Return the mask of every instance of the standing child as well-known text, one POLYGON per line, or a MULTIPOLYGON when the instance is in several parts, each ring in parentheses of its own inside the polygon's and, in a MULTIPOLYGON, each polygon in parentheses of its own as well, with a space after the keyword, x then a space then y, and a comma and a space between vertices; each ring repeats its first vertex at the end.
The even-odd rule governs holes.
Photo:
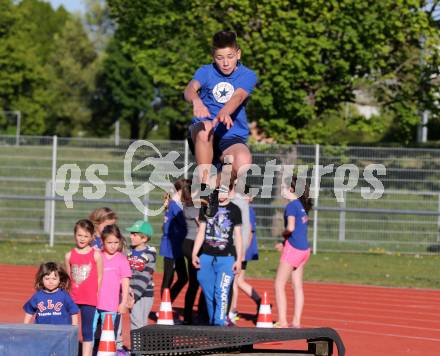
POLYGON ((105 207, 101 207, 92 211, 89 216, 89 220, 93 223, 95 227, 95 231, 93 240, 91 246, 100 251, 103 249, 103 244, 101 238, 102 231, 105 226, 110 225, 116 224, 118 219, 116 214, 111 208, 105 207))
MULTIPOLYGON (((256 233, 256 217, 255 212, 252 206, 249 206, 249 217, 251 230, 250 233, 250 241, 248 245, 240 273, 234 279, 232 299, 231 304, 231 310, 229 313, 229 318, 233 323, 238 317, 237 307, 238 297, 238 290, 240 289, 255 302, 257 308, 256 312, 256 316, 258 316, 259 309, 261 302, 261 297, 253 287, 245 279, 246 270, 248 261, 257 260, 259 259, 258 251, 258 247, 256 233)), ((249 187, 246 185, 244 198, 251 204, 253 198, 249 194, 249 187)))
POLYGON ((197 277, 204 293, 211 325, 223 326, 227 325, 228 303, 230 289, 234 279, 234 275, 240 272, 242 260, 241 214, 239 208, 229 200, 229 193, 227 188, 222 186, 219 192, 219 204, 213 217, 208 219, 202 212, 199 217, 200 223, 199 230, 194 245, 192 255, 192 259, 194 267, 199 269, 197 277), (199 258, 199 252, 201 248, 201 253, 199 258))
POLYGON ((35 324, 53 324, 78 325, 78 317, 79 309, 68 293, 70 282, 69 276, 61 266, 54 262, 41 263, 36 275, 35 288, 37 291, 26 303, 23 307, 25 314, 24 323, 29 324, 35 315, 35 324))
POLYGON ((308 212, 312 206, 312 201, 309 197, 309 187, 307 183, 304 184, 304 192, 299 197, 296 193, 297 182, 297 178, 294 174, 289 190, 285 192, 285 196, 289 201, 284 210, 284 223, 285 229, 282 235, 285 239, 275 281, 275 290, 278 313, 278 327, 288 327, 287 314, 287 305, 285 287, 290 276, 292 279, 292 284, 294 292, 294 314, 291 326, 295 328, 300 328, 301 322, 301 318, 304 304, 303 277, 304 267, 310 256, 310 248, 307 240, 308 212))
POLYGON ((121 253, 125 244, 125 241, 117 225, 106 225, 103 230, 101 236, 103 243, 102 259, 103 261, 103 273, 102 284, 98 294, 98 298, 95 315, 93 322, 93 329, 96 330, 99 318, 101 320, 101 324, 104 325, 105 315, 110 314, 112 317, 116 337, 120 320, 120 315, 127 313, 127 307, 129 284, 129 279, 131 276, 131 270, 126 256, 121 253))
POLYGON ((132 330, 148 325, 148 317, 152 307, 154 299, 154 290, 153 275, 155 270, 156 260, 156 249, 148 244, 153 234, 153 228, 149 223, 142 220, 138 220, 134 224, 126 230, 130 232, 131 248, 128 253, 128 259, 132 273, 132 277, 130 280, 130 299, 134 304, 129 306, 131 307, 130 317, 132 330))
POLYGON ((163 277, 161 289, 161 297, 165 288, 170 288, 170 297, 173 302, 188 280, 187 272, 184 258, 182 248, 183 241, 187 233, 186 222, 183 214, 182 197, 182 192, 186 182, 184 179, 179 179, 174 184, 174 191, 168 201, 167 208, 164 215, 163 234, 160 245, 160 255, 164 257, 164 262, 163 277), (177 273, 177 280, 173 285, 174 271, 177 273))
MULTIPOLYGON (((199 221, 200 209, 194 206, 191 195, 191 181, 187 180, 182 193, 183 211, 187 228, 187 233, 182 246, 184 256, 187 262, 188 278, 188 287, 185 295, 184 312, 184 319, 183 323, 186 325, 193 325, 193 309, 198 292, 200 288, 197 278, 197 270, 192 263, 192 253, 199 226, 199 221)), ((208 319, 205 298, 202 291, 199 297, 197 310, 199 323, 206 323, 208 319)))
POLYGON ((94 228, 93 223, 88 220, 84 219, 78 221, 74 227, 74 235, 76 247, 65 255, 65 264, 67 272, 70 277, 72 284, 71 296, 80 309, 81 317, 82 343, 82 355, 87 356, 92 355, 93 343, 93 319, 96 308, 98 290, 101 282, 102 274, 102 259, 100 253, 91 247, 91 243, 93 238, 94 228))
MULTIPOLYGON (((241 52, 235 33, 230 31, 221 31, 214 34, 212 41, 212 49, 213 63, 200 67, 196 72, 184 91, 184 97, 193 107, 193 118, 189 130, 188 140, 190 148, 195 157, 197 165, 206 164, 215 164, 218 168, 228 155, 230 164, 232 162, 232 173, 231 182, 240 175, 245 173, 245 168, 252 163, 251 153, 246 143, 249 133, 247 118, 245 108, 250 96, 254 89, 257 82, 257 75, 241 63, 241 52)), ((207 210, 208 216, 212 216, 212 212, 217 202, 217 189, 208 200, 210 204, 207 210)), ((208 171, 201 171, 200 178, 203 192, 208 182, 208 171)), ((230 182, 224 182, 227 186, 230 182)))

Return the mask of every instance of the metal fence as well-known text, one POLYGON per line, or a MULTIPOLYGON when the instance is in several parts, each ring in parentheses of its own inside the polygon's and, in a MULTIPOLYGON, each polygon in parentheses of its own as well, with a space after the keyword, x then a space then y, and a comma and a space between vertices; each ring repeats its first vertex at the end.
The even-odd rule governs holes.
MULTIPOLYGON (((249 184, 260 189, 253 203, 257 216, 257 232, 260 248, 272 248, 283 228, 283 208, 286 202, 281 198, 281 182, 294 170, 301 176, 307 176, 311 185, 314 208, 310 214, 309 238, 316 251, 394 252, 426 254, 440 252, 440 150, 392 148, 303 145, 274 145, 250 144, 255 168, 246 178, 249 184)), ((128 174, 136 187, 149 180, 153 167, 147 164, 137 171, 132 169, 146 158, 160 158, 175 150, 179 154, 174 164, 180 169, 195 161, 184 141, 152 141, 136 150, 131 165, 123 164, 131 142, 123 139, 116 145, 111 139, 68 138, 21 136, 18 143, 16 136, 0 136, 0 239, 22 239, 54 243, 72 242, 72 228, 76 220, 86 217, 95 207, 108 206, 117 211, 120 225, 124 228, 139 218, 148 218, 156 230, 155 243, 159 243, 163 216, 149 216, 137 210, 130 199, 116 188, 125 186, 128 174), (66 195, 71 197, 71 206, 66 206, 66 195), (62 167, 66 168, 67 175, 62 174, 62 167), (67 192, 63 197, 58 191, 67 192)), ((151 209, 160 207, 162 191, 157 188, 142 199, 151 209)), ((193 172, 192 168, 185 173, 190 179, 193 172)))

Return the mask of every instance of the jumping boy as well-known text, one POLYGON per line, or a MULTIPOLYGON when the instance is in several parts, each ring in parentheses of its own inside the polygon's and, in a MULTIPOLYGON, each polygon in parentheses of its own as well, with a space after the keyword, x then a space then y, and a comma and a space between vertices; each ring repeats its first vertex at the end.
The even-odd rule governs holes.
MULTIPOLYGON (((188 142, 196 160, 197 165, 209 165, 213 164, 219 169, 222 163, 232 164, 231 182, 235 180, 252 162, 251 154, 246 144, 249 133, 247 118, 245 108, 249 98, 257 82, 257 77, 255 73, 240 63, 241 51, 238 45, 235 33, 230 31, 220 31, 213 36, 212 45, 213 63, 200 67, 196 72, 184 91, 184 98, 193 105, 193 118, 189 130, 188 142)), ((218 190, 214 191, 208 198, 209 205, 205 215, 213 216, 215 207, 218 203, 218 190)), ((205 191, 210 173, 204 170, 200 172, 201 190, 205 191)), ((229 181, 221 183, 229 185, 229 181)), ((217 180, 216 187, 220 184, 217 180)))

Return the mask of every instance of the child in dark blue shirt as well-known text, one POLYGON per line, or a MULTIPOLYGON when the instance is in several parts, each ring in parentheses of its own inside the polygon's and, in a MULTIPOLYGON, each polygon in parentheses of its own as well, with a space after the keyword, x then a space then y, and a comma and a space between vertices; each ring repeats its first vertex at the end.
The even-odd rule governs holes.
POLYGON ((282 234, 283 238, 285 239, 275 281, 275 290, 278 313, 278 327, 288 327, 287 314, 287 302, 285 288, 288 279, 292 277, 292 284, 294 292, 294 313, 291 326, 295 328, 299 328, 304 304, 303 279, 304 268, 310 256, 310 248, 307 240, 308 212, 312 206, 312 201, 309 197, 309 185, 304 181, 304 191, 301 192, 297 191, 297 184, 298 178, 294 175, 289 189, 284 192, 284 196, 289 200, 284 212, 284 221, 285 229, 282 234))
POLYGON ((176 298, 188 280, 186 265, 182 249, 183 242, 187 233, 186 222, 183 212, 182 197, 182 192, 185 184, 187 184, 184 179, 179 179, 174 184, 174 191, 167 204, 167 208, 164 215, 163 232, 160 244, 160 250, 159 254, 164 257, 164 264, 163 277, 161 289, 161 296, 165 288, 170 288, 171 302, 176 298), (174 271, 177 273, 177 280, 173 285, 174 271))
POLYGON ((48 262, 40 265, 39 269, 36 275, 35 287, 37 291, 23 306, 25 313, 24 323, 29 324, 35 315, 35 324, 53 324, 78 325, 78 317, 79 309, 66 290, 69 288, 70 282, 69 277, 62 267, 53 262, 48 262))

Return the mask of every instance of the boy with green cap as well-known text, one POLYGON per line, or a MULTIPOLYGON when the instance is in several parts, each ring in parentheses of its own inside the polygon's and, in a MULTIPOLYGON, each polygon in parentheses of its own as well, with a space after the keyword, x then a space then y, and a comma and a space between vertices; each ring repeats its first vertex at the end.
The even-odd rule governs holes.
POLYGON ((155 270, 156 260, 156 249, 148 244, 154 232, 152 227, 149 223, 142 220, 138 220, 130 227, 126 230, 130 232, 131 246, 127 256, 132 272, 132 276, 130 280, 130 298, 131 302, 129 306, 130 310, 131 330, 137 329, 144 326, 148 325, 148 316, 151 310, 153 303, 154 290, 153 275, 155 270))

